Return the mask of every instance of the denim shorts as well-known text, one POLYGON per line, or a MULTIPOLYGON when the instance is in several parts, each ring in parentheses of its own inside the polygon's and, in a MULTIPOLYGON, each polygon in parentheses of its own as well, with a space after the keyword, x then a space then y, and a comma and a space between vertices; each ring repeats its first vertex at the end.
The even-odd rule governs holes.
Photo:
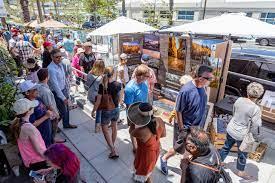
POLYGON ((117 122, 119 118, 119 114, 120 112, 119 108, 116 108, 112 110, 102 110, 101 115, 101 125, 107 125, 111 122, 117 122))

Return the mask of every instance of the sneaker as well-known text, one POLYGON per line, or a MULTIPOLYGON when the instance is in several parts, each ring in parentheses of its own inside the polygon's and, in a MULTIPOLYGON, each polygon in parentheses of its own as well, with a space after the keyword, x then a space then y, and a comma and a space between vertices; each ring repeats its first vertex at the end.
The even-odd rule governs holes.
POLYGON ((164 156, 161 156, 160 158, 161 168, 161 172, 165 175, 167 176, 168 174, 168 170, 167 161, 163 161, 162 157, 164 156))

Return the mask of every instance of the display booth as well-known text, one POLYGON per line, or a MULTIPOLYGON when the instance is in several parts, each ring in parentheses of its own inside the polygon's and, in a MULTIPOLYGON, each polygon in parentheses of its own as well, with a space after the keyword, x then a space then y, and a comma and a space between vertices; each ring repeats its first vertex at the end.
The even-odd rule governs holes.
MULTIPOLYGON (((161 63, 163 67, 160 72, 162 73, 162 91, 163 95, 170 99, 175 100, 180 87, 179 82, 179 78, 186 73, 192 75, 197 65, 204 64, 211 65, 214 69, 214 80, 210 83, 209 90, 209 101, 214 104, 214 108, 213 113, 207 105, 208 114, 211 113, 211 117, 206 120, 205 127, 204 129, 210 132, 210 136, 213 143, 217 148, 223 147, 226 136, 226 129, 227 125, 232 118, 232 114, 224 112, 225 111, 232 111, 234 101, 237 99, 232 96, 228 97, 229 96, 224 97, 226 83, 230 62, 232 42, 231 39, 247 37, 248 38, 275 36, 273 25, 248 17, 243 14, 239 14, 231 13, 212 18, 207 19, 170 28, 161 31, 160 41, 161 63), (216 110, 218 105, 223 110, 223 113, 216 110)), ((268 145, 261 143, 254 153, 250 153, 249 157, 258 161, 263 155, 268 145), (255 153, 259 157, 255 159, 255 153)), ((272 116, 271 113, 275 116, 274 110, 272 111, 267 105, 263 107, 263 119, 272 116), (265 108, 269 108, 268 112, 265 108)), ((235 151, 237 150, 236 146, 230 150, 235 151)), ((263 99, 265 99, 266 93, 263 99)))

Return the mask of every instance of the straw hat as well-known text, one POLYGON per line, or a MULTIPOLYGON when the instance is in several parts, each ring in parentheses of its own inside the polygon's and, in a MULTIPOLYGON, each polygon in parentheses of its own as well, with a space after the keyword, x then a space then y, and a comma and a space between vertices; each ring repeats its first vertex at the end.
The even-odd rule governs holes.
POLYGON ((24 67, 26 67, 28 69, 32 69, 36 66, 37 62, 37 60, 32 59, 28 59, 28 60, 23 62, 24 67), (31 62, 34 60, 36 62, 31 62))
POLYGON ((147 103, 138 102, 131 105, 130 106, 127 112, 127 116, 130 121, 131 122, 137 126, 135 127, 143 127, 147 125, 151 120, 151 116, 153 115, 153 108, 151 104, 147 103))
POLYGON ((82 45, 82 43, 80 39, 76 39, 78 40, 75 40, 75 45, 82 45))

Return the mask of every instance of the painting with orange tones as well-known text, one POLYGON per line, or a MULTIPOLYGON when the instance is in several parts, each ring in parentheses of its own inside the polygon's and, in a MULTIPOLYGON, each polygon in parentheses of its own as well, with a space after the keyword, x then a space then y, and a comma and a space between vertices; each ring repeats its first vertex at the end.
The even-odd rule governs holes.
POLYGON ((185 66, 186 52, 186 42, 183 38, 174 36, 170 37, 169 38, 169 42, 168 59, 168 69, 180 72, 180 73, 184 73, 185 66))

